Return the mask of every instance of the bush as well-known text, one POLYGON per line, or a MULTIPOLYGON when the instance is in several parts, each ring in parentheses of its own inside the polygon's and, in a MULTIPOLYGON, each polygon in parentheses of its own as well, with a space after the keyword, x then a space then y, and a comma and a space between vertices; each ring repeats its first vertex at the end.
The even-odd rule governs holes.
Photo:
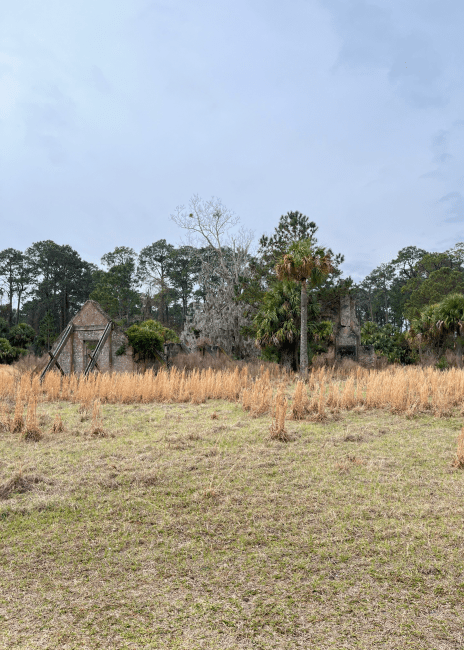
POLYGON ((9 329, 9 326, 7 320, 3 318, 0 318, 0 337, 6 337, 8 333, 9 329))
POLYGON ((128 328, 126 332, 129 342, 135 352, 145 358, 150 358, 154 356, 156 352, 163 351, 163 344, 168 341, 175 342, 179 342, 179 339, 175 332, 165 327, 159 322, 152 320, 148 320, 139 324, 135 324, 128 328))
POLYGON ((443 355, 435 365, 436 368, 440 370, 445 370, 449 368, 449 363, 446 357, 444 356, 443 355))
POLYGON ((0 363, 10 364, 18 359, 21 354, 25 354, 26 350, 12 346, 10 342, 5 338, 0 338, 0 363))
POLYGON ((396 363, 410 364, 417 362, 417 355, 412 349, 406 337, 406 333, 400 331, 396 329, 390 324, 380 326, 372 322, 367 322, 362 326, 361 333, 361 343, 364 345, 373 345, 375 352, 387 358, 390 363, 396 363))
POLYGON ((8 334, 8 339, 11 344, 22 348, 26 348, 31 344, 35 337, 35 330, 29 325, 25 323, 19 323, 11 328, 8 334))

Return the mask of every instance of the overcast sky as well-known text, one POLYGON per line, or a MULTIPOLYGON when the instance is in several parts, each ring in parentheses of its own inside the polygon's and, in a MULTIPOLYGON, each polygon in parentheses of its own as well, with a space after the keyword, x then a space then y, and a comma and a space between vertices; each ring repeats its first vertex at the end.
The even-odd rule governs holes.
POLYGON ((258 236, 272 232, 281 214, 297 209, 319 224, 319 242, 346 256, 345 271, 358 280, 409 244, 441 251, 464 239, 464 121, 463 48, 464 2, 457 0, 312 0, 198 0, 72 0, 17 0, 0 3, 0 248, 13 247, 23 250, 33 242, 48 239, 74 247, 86 260, 95 262, 119 244, 138 250, 161 238, 177 245, 183 235, 168 216, 195 193, 205 198, 217 195, 258 236))

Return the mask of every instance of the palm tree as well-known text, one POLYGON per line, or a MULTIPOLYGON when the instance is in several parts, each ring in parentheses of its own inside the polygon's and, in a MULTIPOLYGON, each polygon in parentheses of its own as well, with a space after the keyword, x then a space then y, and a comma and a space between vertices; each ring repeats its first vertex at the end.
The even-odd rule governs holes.
MULTIPOLYGON (((275 282, 265 294, 254 318, 254 334, 257 345, 261 348, 275 348, 279 355, 280 363, 290 370, 297 370, 297 356, 298 340, 300 336, 301 308, 301 291, 295 282, 286 280, 275 282)), ((316 339, 320 333, 321 325, 318 321, 320 316, 320 308, 315 300, 310 300, 308 307, 310 324, 308 327, 311 338, 316 339)))
POLYGON ((445 297, 438 305, 436 311, 437 319, 437 326, 439 330, 452 336, 456 341, 456 360, 458 368, 462 368, 462 356, 463 352, 462 341, 462 334, 464 327, 464 296, 458 293, 454 293, 445 297))
POLYGON ((310 238, 293 243, 286 254, 279 260, 275 267, 278 280, 292 280, 301 283, 301 317, 300 340, 300 374, 306 377, 308 369, 308 352, 307 343, 308 325, 307 320, 308 304, 307 283, 308 279, 311 289, 322 283, 326 276, 334 270, 330 254, 323 248, 313 248, 310 238))
POLYGON ((436 326, 438 319, 437 312, 438 304, 432 304, 424 307, 418 318, 412 320, 408 334, 408 338, 413 346, 418 348, 421 363, 423 359, 422 353, 424 346, 431 345, 436 347, 440 354, 440 346, 442 342, 442 337, 440 332, 436 326))
POLYGON ((410 332, 411 336, 420 336, 421 340, 434 344, 438 349, 438 355, 445 342, 446 337, 451 337, 455 341, 456 361, 458 367, 462 367, 462 355, 463 351, 462 342, 462 336, 464 328, 464 295, 457 293, 447 295, 440 303, 438 303, 426 306, 421 312, 419 318, 412 321, 410 332))

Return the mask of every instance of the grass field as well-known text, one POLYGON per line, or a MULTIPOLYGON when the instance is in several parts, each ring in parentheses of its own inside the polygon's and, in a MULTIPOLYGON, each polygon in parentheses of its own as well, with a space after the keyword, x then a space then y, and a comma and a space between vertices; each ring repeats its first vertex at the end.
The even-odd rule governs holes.
POLYGON ((91 413, 79 412, 79 403, 40 402, 37 416, 44 438, 30 443, 7 431, 0 432, 0 649, 96 649, 236 649, 249 648, 372 649, 464 649, 464 471, 452 467, 462 416, 435 418, 425 413, 408 418, 382 410, 350 411, 322 422, 286 421, 290 442, 269 440, 270 416, 252 418, 237 404, 218 400, 200 404, 104 404, 102 436, 92 436, 91 413), (57 412, 65 424, 65 431, 50 433, 57 412))

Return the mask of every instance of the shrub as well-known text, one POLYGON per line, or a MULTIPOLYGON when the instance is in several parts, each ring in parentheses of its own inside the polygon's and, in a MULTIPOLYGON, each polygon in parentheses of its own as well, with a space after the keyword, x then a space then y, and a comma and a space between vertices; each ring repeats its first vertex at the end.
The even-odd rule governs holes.
POLYGON ((445 370, 449 368, 449 363, 446 357, 444 356, 443 355, 435 365, 436 368, 440 370, 445 370))
POLYGON ((0 337, 6 337, 8 333, 9 329, 9 326, 7 320, 3 318, 0 318, 0 337))
POLYGON ((9 364, 18 359, 21 354, 25 354, 27 352, 19 348, 12 346, 10 342, 5 338, 0 338, 0 363, 9 364))
POLYGON ((165 327, 159 322, 152 320, 148 320, 139 324, 135 324, 128 328, 126 332, 129 342, 135 352, 145 358, 153 357, 157 351, 162 351, 164 342, 170 341, 173 342, 179 342, 179 339, 175 332, 165 327))
POLYGON ((417 355, 412 349, 410 345, 405 332, 401 332, 390 324, 380 326, 372 322, 365 322, 361 330, 361 343, 364 345, 373 345, 375 352, 387 358, 390 363, 398 362, 405 364, 415 363, 417 360, 417 355))
POLYGON ((22 348, 26 348, 31 344, 35 337, 35 332, 33 328, 29 325, 25 323, 19 323, 11 328, 8 334, 8 339, 12 345, 22 348))

